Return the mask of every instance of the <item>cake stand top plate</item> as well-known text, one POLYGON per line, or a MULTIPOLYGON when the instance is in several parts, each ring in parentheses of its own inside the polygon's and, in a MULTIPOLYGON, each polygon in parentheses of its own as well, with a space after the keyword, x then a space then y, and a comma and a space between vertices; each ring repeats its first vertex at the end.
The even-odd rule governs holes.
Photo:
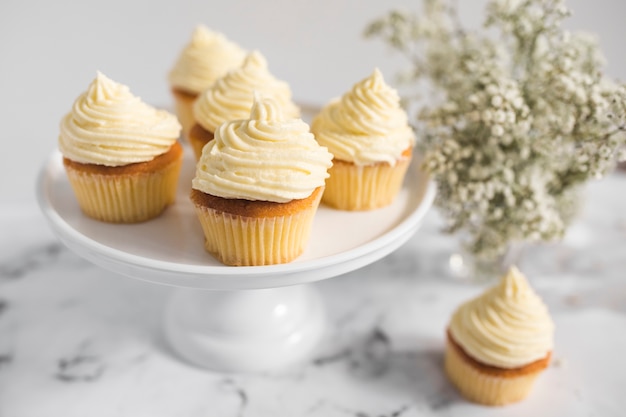
POLYGON ((61 153, 54 151, 41 170, 37 186, 37 197, 43 213, 58 237, 75 252, 96 264, 121 274, 155 283, 184 287, 223 290, 269 288, 308 283, 342 274, 364 266, 381 258, 397 248, 414 234, 433 201, 436 187, 419 168, 419 161, 415 160, 409 168, 403 188, 391 206, 367 212, 345 212, 320 205, 314 221, 311 236, 306 250, 299 258, 288 264, 246 267, 225 266, 204 250, 202 231, 189 198, 195 164, 191 150, 185 147, 185 157, 179 181, 176 202, 157 218, 140 224, 109 224, 90 219, 81 212, 65 173, 61 153))

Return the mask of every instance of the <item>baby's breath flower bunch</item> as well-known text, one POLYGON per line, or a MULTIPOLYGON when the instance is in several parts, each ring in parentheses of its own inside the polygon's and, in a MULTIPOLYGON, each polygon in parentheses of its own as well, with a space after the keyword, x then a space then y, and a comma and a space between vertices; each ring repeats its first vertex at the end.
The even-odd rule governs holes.
POLYGON ((484 28, 479 32, 467 31, 459 21, 455 6, 450 0, 424 0, 423 14, 413 15, 394 11, 369 25, 365 35, 379 37, 406 55, 412 64, 406 80, 417 82, 427 80, 438 95, 433 106, 420 104, 416 127, 425 152, 424 166, 434 177, 438 185, 437 205, 446 219, 449 232, 466 231, 470 238, 467 249, 477 257, 492 258, 503 254, 509 243, 524 241, 547 241, 561 238, 574 213, 579 187, 589 179, 600 178, 613 168, 625 141, 626 88, 603 76, 604 62, 593 36, 567 32, 560 24, 570 13, 562 0, 490 0, 487 4, 484 28))

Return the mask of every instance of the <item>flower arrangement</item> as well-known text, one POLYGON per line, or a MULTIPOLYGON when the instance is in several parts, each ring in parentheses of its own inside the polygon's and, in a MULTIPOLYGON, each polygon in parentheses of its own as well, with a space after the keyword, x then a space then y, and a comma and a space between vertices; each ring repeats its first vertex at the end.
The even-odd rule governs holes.
POLYGON ((495 258, 504 254, 510 243, 554 240, 562 237, 575 212, 579 187, 592 178, 600 178, 613 168, 617 159, 624 159, 626 100, 626 88, 603 75, 604 62, 595 39, 590 35, 570 32, 562 28, 562 21, 571 14, 563 0, 491 0, 487 2, 484 26, 481 31, 468 31, 460 22, 455 4, 449 0, 424 0, 422 15, 415 15, 394 11, 370 24, 366 30, 366 36, 380 38, 410 59, 411 66, 403 80, 416 83, 427 81, 436 95, 426 106, 413 96, 408 103, 419 106, 415 127, 425 155, 424 168, 432 174, 438 185, 437 205, 447 222, 448 232, 466 231, 469 239, 466 243, 468 252, 482 259, 495 258))

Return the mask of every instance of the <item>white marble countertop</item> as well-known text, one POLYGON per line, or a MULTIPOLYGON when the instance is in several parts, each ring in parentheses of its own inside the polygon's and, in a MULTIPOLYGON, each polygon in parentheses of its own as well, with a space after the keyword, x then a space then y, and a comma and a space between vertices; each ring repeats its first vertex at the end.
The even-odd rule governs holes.
POLYGON ((84 261, 57 241, 34 204, 0 204, 0 417, 168 416, 260 416, 388 417, 497 415, 508 416, 613 416, 624 415, 626 378, 626 282, 623 278, 626 266, 626 174, 618 173, 589 187, 583 214, 562 243, 529 250, 521 265, 534 286, 548 304, 557 326, 553 364, 539 379, 532 394, 523 402, 503 408, 489 408, 470 404, 457 394, 443 374, 442 363, 445 325, 456 305, 481 291, 483 286, 453 280, 447 269, 447 259, 455 248, 455 238, 439 234, 440 221, 435 211, 430 211, 422 228, 409 242, 383 260, 351 273, 317 283, 325 299, 330 322, 328 335, 316 354, 305 363, 285 371, 252 375, 222 374, 198 369, 178 359, 164 343, 161 328, 163 304, 172 289, 119 276, 84 261))

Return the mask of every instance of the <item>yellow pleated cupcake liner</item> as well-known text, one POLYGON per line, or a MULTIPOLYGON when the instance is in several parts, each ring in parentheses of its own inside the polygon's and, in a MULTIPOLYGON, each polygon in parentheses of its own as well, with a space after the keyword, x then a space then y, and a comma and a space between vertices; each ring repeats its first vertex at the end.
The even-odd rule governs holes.
POLYGON ((334 164, 329 171, 330 176, 326 181, 326 188, 322 199, 322 203, 338 209, 351 211, 364 210, 370 210, 383 207, 392 203, 402 186, 403 180, 411 160, 410 158, 402 158, 394 166, 384 163, 365 166, 360 166, 343 162, 334 164))
POLYGON ((66 166, 68 178, 81 209, 86 215, 98 220, 114 223, 135 223, 145 221, 156 217, 169 205, 175 201, 177 182, 183 159, 178 159, 160 170, 152 173, 145 173, 118 175, 107 175, 85 172, 66 166))
POLYGON ((178 120, 182 127, 182 134, 184 138, 188 138, 189 132, 195 121, 193 114, 193 106, 195 99, 193 98, 180 95, 173 93, 174 99, 175 110, 178 120))
POLYGON ((247 217, 226 213, 205 207, 196 205, 196 211, 205 236, 205 250, 217 257, 223 264, 235 266, 257 266, 287 263, 295 259, 303 253, 309 238, 315 213, 319 204, 319 197, 312 206, 304 210, 289 215, 273 217, 247 217))
POLYGON ((543 370, 538 370, 534 372, 517 376, 500 377, 482 372, 466 362, 458 351, 448 341, 445 353, 445 372, 450 380, 464 397, 473 402, 490 406, 504 405, 520 401, 530 393, 536 379, 543 370))

